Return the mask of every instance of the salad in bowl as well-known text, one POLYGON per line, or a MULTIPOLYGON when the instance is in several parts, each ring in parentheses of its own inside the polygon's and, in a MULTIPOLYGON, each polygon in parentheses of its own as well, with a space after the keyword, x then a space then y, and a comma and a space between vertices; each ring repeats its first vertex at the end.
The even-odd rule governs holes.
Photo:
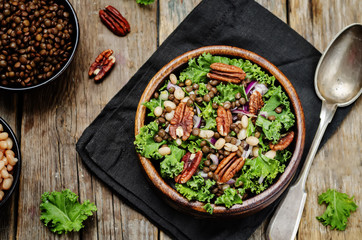
POLYGON ((135 137, 135 148, 140 155, 150 161, 159 175, 167 185, 189 202, 196 202, 202 205, 203 211, 213 214, 215 208, 222 207, 226 210, 242 205, 245 200, 250 199, 262 193, 275 183, 284 172, 292 156, 295 145, 296 117, 289 97, 277 80, 258 65, 247 59, 218 55, 206 52, 188 60, 188 66, 169 74, 147 101, 142 102, 142 106, 146 107, 144 123, 135 137))

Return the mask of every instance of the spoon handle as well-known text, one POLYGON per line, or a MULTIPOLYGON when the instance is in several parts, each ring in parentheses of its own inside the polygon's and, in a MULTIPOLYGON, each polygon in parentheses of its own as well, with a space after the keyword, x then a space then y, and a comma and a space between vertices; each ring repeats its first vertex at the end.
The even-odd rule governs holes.
POLYGON ((305 190, 305 185, 310 168, 325 131, 328 125, 332 119, 337 108, 337 104, 329 104, 325 101, 323 101, 320 116, 320 122, 316 133, 308 154, 306 158, 305 163, 298 179, 290 188, 276 210, 273 217, 270 222, 266 234, 268 240, 293 240, 297 232, 304 207, 307 194, 305 190))

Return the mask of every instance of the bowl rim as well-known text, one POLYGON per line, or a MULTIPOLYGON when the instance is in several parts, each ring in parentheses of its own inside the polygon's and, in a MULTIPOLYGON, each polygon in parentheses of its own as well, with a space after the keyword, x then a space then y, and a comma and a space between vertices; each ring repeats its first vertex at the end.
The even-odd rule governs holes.
POLYGON ((73 49, 69 58, 62 68, 53 76, 45 81, 38 84, 24 87, 8 87, 1 85, 0 86, 0 90, 5 90, 11 92, 22 92, 35 89, 43 86, 51 82, 52 82, 65 72, 65 71, 71 63, 76 53, 79 42, 80 35, 80 31, 78 18, 76 13, 71 3, 67 0, 54 0, 58 2, 63 2, 69 7, 72 17, 73 15, 74 21, 75 30, 74 32, 75 36, 75 40, 73 49))
POLYGON ((217 55, 240 58, 245 59, 257 64, 270 74, 274 76, 287 94, 291 103, 296 117, 295 126, 296 131, 295 146, 292 157, 289 162, 284 171, 279 177, 277 181, 261 193, 251 198, 246 200, 241 204, 237 204, 228 209, 225 207, 212 204, 214 208, 212 216, 203 209, 204 203, 196 201, 189 201, 181 195, 164 181, 155 168, 150 160, 137 153, 143 169, 153 186, 161 192, 167 202, 174 207, 184 212, 201 217, 213 218, 218 217, 243 216, 248 215, 261 210, 269 205, 279 197, 285 190, 293 178, 299 165, 304 148, 305 132, 305 125, 304 114, 300 100, 294 88, 286 76, 274 65, 264 58, 253 52, 243 49, 235 47, 223 45, 212 45, 203 47, 189 51, 177 57, 172 60, 158 71, 149 82, 140 99, 137 110, 135 120, 135 137, 139 132, 140 128, 144 125, 146 111, 146 107, 141 104, 152 97, 154 92, 167 77, 176 70, 182 68, 191 58, 195 58, 206 52, 217 55))
POLYGON ((12 129, 6 121, 1 117, 0 118, 0 124, 2 124, 5 132, 7 132, 12 139, 13 141, 13 147, 12 149, 15 153, 18 159, 18 163, 14 166, 18 169, 17 170, 13 176, 13 183, 10 189, 6 191, 6 193, 4 197, 0 202, 0 209, 2 208, 11 197, 18 184, 20 176, 21 170, 21 153, 18 140, 15 135, 12 129))

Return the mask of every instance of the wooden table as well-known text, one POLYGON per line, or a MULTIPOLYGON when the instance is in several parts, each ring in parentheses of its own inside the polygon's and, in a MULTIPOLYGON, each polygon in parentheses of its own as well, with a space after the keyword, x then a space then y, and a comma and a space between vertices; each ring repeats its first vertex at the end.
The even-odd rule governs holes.
MULTIPOLYGON (((84 130, 100 112, 108 102, 197 4, 201 0, 161 0, 147 7, 138 5, 135 0, 110 0, 106 2, 119 9, 132 25, 132 32, 126 37, 118 38, 100 23, 97 12, 107 3, 100 1, 70 0, 78 13, 81 30, 79 49, 71 66, 56 83, 33 92, 22 94, 0 93, 0 115, 12 126, 21 142, 23 163, 18 194, 15 194, 7 208, 1 210, 0 219, 0 239, 56 239, 58 236, 50 232, 39 220, 39 209, 40 197, 43 192, 68 188, 79 194, 81 201, 89 199, 97 205, 98 211, 86 224, 85 230, 59 237, 65 239, 169 239, 169 237, 152 224, 144 217, 125 204, 102 183, 88 172, 75 150, 75 145, 84 130), (98 54, 108 47, 116 51, 117 65, 104 82, 97 84, 87 76, 88 67, 98 54)), ((307 183, 308 196, 298 234, 297 239, 359 239, 362 235, 361 221, 362 211, 362 183, 361 136, 362 126, 360 118, 362 113, 362 100, 359 99, 349 114, 333 136, 318 154, 313 164, 307 183), (348 226, 345 232, 332 231, 318 222, 315 217, 322 214, 325 208, 317 204, 317 195, 329 188, 334 188, 355 196, 359 208, 349 219, 348 226)), ((318 50, 323 51, 336 33, 349 24, 362 21, 362 1, 358 0, 256 0, 289 25, 315 46, 318 50)), ((264 235, 268 219, 257 230, 251 239, 265 239, 264 235)))

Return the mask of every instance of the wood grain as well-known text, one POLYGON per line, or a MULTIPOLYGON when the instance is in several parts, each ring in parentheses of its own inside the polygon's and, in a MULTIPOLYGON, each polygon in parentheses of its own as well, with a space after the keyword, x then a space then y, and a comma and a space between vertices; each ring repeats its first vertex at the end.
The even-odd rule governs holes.
MULTIPOLYGON (((110 0, 105 3, 98 1, 71 0, 80 20, 81 32, 80 46, 74 62, 61 79, 50 85, 22 96, 10 93, 0 93, 0 114, 13 128, 21 140, 23 163, 19 197, 14 196, 8 207, 1 211, 0 224, 0 239, 166 239, 170 239, 167 235, 160 231, 143 216, 124 203, 86 169, 75 150, 75 144, 84 130, 93 120, 110 100, 176 27, 201 0, 159 0, 149 6, 140 6, 133 0, 110 0), (89 199, 97 204, 98 210, 94 217, 86 221, 86 227, 84 231, 57 237, 39 222, 39 207, 40 195, 45 191, 61 190, 65 188, 69 188, 80 195, 80 202, 89 199), (106 4, 114 5, 131 22, 131 32, 127 37, 121 38, 114 35, 99 22, 98 11, 106 4), (96 84, 87 77, 88 67, 98 54, 107 48, 114 49, 117 60, 116 66, 103 83, 96 84)), ((360 207, 351 215, 346 231, 340 232, 324 227, 314 218, 323 212, 326 207, 317 205, 317 195, 332 187, 355 196, 358 206, 362 205, 361 178, 362 171, 361 156, 361 124, 362 102, 360 98, 334 135, 317 155, 310 173, 307 184, 308 196, 297 239, 357 239, 362 235, 361 222, 362 211, 360 207)), ((262 5, 294 29, 314 45, 321 52, 337 32, 345 26, 353 22, 362 22, 361 12, 362 2, 357 0, 337 0, 333 1, 311 0, 256 0, 262 5)), ((251 239, 265 239, 266 220, 256 231, 251 239)))
MULTIPOLYGON (((362 200, 361 178, 362 170, 362 163, 361 154, 362 145, 361 130, 362 100, 359 99, 348 116, 347 116, 334 135, 329 139, 327 143, 317 155, 313 163, 307 182, 307 189, 308 195, 298 234, 298 239, 360 239, 362 233, 361 222, 362 212, 361 208, 357 208, 357 212, 351 214, 346 230, 342 232, 341 231, 331 230, 318 222, 315 217, 320 215, 325 211, 325 206, 319 206, 317 202, 317 196, 331 187, 355 197, 357 205, 361 206, 362 200)), ((289 15, 291 27, 301 34, 305 38, 313 44, 318 50, 323 51, 334 37, 341 29, 350 24, 356 22, 362 22, 362 17, 360 13, 362 8, 362 1, 345 1, 341 0, 331 1, 323 1, 317 0, 305 1, 289 0, 289 15)))

